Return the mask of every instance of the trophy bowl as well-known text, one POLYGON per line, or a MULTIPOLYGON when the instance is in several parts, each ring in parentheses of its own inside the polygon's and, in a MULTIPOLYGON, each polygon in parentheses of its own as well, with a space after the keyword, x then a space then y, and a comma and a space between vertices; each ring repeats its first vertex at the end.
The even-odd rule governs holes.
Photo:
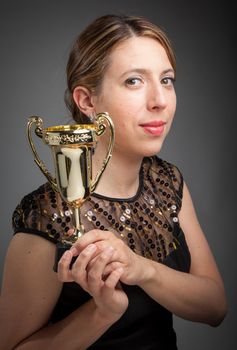
POLYGON ((28 139, 34 158, 35 162, 46 177, 54 191, 59 192, 61 197, 68 205, 72 210, 73 214, 72 216, 74 229, 74 233, 69 236, 62 236, 61 240, 57 243, 55 263, 54 270, 57 270, 57 264, 65 250, 69 249, 75 241, 83 235, 84 229, 80 217, 80 208, 87 199, 96 188, 103 173, 112 155, 112 151, 114 143, 114 125, 108 113, 104 112, 96 115, 94 124, 79 124, 59 125, 43 128, 43 121, 41 117, 35 116, 30 117, 27 126, 28 139), (96 175, 92 180, 92 156, 96 145, 99 141, 99 137, 103 135, 108 126, 110 130, 110 136, 106 155, 101 168, 96 175), (35 134, 45 142, 51 148, 54 164, 55 176, 52 176, 38 155, 32 137, 32 131, 33 125, 35 128, 35 134))

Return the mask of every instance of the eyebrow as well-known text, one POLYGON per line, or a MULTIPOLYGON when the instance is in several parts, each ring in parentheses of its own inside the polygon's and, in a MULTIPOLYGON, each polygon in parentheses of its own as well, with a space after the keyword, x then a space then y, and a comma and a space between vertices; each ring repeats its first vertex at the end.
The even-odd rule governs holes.
MULTIPOLYGON (((146 74, 149 73, 149 70, 141 68, 133 68, 131 69, 130 69, 125 72, 121 75, 121 78, 126 75, 130 73, 136 73, 134 72, 146 74)), ((163 70, 161 74, 163 75, 164 74, 171 73, 175 74, 175 73, 174 69, 170 68, 163 70)))

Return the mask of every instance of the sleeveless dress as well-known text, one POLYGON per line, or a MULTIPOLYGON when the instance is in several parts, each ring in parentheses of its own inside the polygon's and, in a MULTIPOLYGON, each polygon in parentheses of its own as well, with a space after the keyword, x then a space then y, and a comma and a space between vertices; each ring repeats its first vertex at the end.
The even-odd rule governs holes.
MULTIPOLYGON (((177 270, 189 273, 191 259, 184 234, 179 224, 178 215, 182 205, 183 179, 182 175, 177 167, 155 156, 143 159, 140 171, 140 182, 138 190, 134 197, 125 199, 110 198, 94 193, 88 199, 81 208, 81 219, 86 231, 93 229, 107 230, 112 232, 121 239, 136 253, 177 270)), ((173 326, 172 313, 151 298, 140 287, 121 284, 129 299, 129 306, 123 316, 114 324, 92 345, 88 349, 94 350, 105 349, 117 350, 132 349, 140 350, 177 349, 176 335, 173 326)), ((33 192, 24 197, 13 213, 13 223, 14 233, 22 232, 40 236, 56 244, 72 227, 71 210, 58 194, 53 191, 49 183, 46 183, 33 192)), ((54 323, 64 318, 92 297, 78 285, 74 283, 64 283, 61 294, 48 323, 54 323)))

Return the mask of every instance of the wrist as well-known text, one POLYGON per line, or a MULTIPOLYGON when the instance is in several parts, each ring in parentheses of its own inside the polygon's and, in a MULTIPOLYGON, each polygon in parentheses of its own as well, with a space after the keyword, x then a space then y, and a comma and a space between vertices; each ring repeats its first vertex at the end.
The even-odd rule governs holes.
POLYGON ((144 288, 147 284, 151 283, 155 278, 157 281, 158 276, 158 272, 156 266, 154 265, 158 264, 154 262, 154 261, 144 257, 139 257, 142 259, 141 264, 140 277, 138 282, 138 286, 142 288, 144 288))
POLYGON ((120 319, 123 314, 122 312, 121 314, 113 313, 109 312, 105 310, 101 310, 95 303, 95 309, 94 313, 96 322, 100 323, 103 326, 108 328, 111 326, 120 319))

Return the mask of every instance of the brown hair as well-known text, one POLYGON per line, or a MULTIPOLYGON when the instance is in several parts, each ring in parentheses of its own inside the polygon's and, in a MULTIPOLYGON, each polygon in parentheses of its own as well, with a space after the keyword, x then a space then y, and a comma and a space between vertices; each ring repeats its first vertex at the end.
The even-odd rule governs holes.
POLYGON ((75 88, 80 85, 85 87, 93 93, 98 93, 107 67, 109 63, 109 55, 113 48, 120 43, 134 36, 150 37, 158 41, 164 48, 171 64, 174 70, 176 69, 176 62, 174 52, 170 42, 163 30, 159 27, 142 17, 121 15, 105 15, 94 20, 76 39, 70 53, 67 65, 67 84, 68 88, 65 92, 65 102, 72 115, 73 119, 78 123, 84 123, 89 121, 87 117, 81 112, 75 103, 72 95, 75 88))

